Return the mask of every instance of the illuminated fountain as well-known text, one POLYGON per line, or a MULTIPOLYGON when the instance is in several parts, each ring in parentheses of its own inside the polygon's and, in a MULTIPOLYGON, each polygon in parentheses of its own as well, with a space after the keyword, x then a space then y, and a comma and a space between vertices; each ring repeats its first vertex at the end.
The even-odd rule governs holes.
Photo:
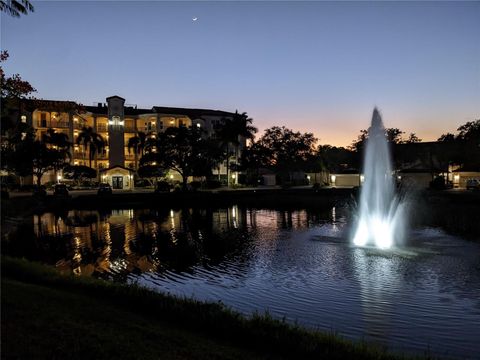
POLYGON ((373 112, 371 126, 368 131, 368 137, 364 162, 364 181, 361 189, 358 222, 353 241, 356 246, 363 246, 372 245, 382 249, 389 248, 402 241, 405 227, 404 216, 404 205, 395 194, 395 185, 393 176, 389 149, 385 134, 385 129, 379 111, 375 108, 373 112))

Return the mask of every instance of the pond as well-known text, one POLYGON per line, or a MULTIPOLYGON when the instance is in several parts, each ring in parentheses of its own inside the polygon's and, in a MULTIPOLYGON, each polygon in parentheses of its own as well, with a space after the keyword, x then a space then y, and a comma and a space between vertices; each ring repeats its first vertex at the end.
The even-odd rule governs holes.
POLYGON ((392 250, 354 247, 349 240, 348 211, 340 206, 324 209, 273 210, 232 206, 227 208, 194 208, 158 210, 142 209, 111 210, 107 212, 76 210, 56 214, 46 213, 32 217, 32 225, 37 237, 14 251, 32 259, 55 265, 61 271, 138 284, 160 291, 224 304, 247 315, 255 311, 267 311, 275 317, 316 329, 333 332, 350 339, 363 339, 387 346, 396 351, 464 358, 476 358, 480 352, 480 244, 466 241, 433 228, 416 228, 410 233, 408 244, 392 250))

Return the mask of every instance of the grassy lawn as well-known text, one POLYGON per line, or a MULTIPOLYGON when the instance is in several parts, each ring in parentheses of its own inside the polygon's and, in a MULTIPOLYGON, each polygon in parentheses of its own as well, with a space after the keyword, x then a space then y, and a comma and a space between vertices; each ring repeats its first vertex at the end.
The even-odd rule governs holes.
POLYGON ((330 334, 323 334, 292 326, 265 316, 256 316, 248 319, 217 304, 210 304, 158 294, 139 287, 120 285, 88 278, 77 278, 62 275, 50 268, 20 260, 3 257, 2 262, 2 318, 1 353, 3 359, 113 359, 283 359, 390 359, 397 358, 380 349, 362 343, 354 344, 330 334))
POLYGON ((148 316, 120 308, 101 299, 67 291, 54 289, 44 286, 24 283, 8 279, 2 282, 2 358, 23 359, 39 358, 48 359, 159 359, 216 359, 263 358, 250 351, 216 341, 204 335, 178 328, 172 322, 167 323, 159 319, 152 320, 148 316))

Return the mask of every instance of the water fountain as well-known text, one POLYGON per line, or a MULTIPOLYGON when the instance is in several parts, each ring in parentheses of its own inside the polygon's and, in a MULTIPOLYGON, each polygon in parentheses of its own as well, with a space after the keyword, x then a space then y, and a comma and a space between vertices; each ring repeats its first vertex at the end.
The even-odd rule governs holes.
POLYGON ((404 210, 405 206, 395 194, 395 184, 392 171, 390 153, 381 116, 377 108, 374 108, 371 125, 368 131, 368 136, 364 161, 364 181, 361 191, 358 221, 353 243, 358 246, 373 245, 382 249, 389 248, 402 241, 404 230, 404 210))

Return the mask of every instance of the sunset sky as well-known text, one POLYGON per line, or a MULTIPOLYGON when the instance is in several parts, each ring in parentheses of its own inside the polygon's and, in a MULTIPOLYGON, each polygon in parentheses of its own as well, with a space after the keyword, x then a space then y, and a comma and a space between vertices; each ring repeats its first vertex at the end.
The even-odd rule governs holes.
POLYGON ((296 130, 314 132, 322 144, 349 145, 362 128, 367 128, 374 105, 380 107, 386 127, 397 127, 407 132, 414 132, 425 141, 437 139, 442 133, 455 131, 460 124, 480 118, 480 2, 288 2, 266 1, 236 2, 226 1, 208 2, 112 1, 92 2, 62 1, 34 1, 35 12, 17 19, 1 14, 1 48, 10 52, 10 58, 4 65, 7 74, 18 73, 38 90, 37 98, 78 101, 86 105, 104 101, 107 96, 119 95, 140 107, 165 106, 194 107, 247 112, 261 130, 274 125, 284 125, 296 130))

